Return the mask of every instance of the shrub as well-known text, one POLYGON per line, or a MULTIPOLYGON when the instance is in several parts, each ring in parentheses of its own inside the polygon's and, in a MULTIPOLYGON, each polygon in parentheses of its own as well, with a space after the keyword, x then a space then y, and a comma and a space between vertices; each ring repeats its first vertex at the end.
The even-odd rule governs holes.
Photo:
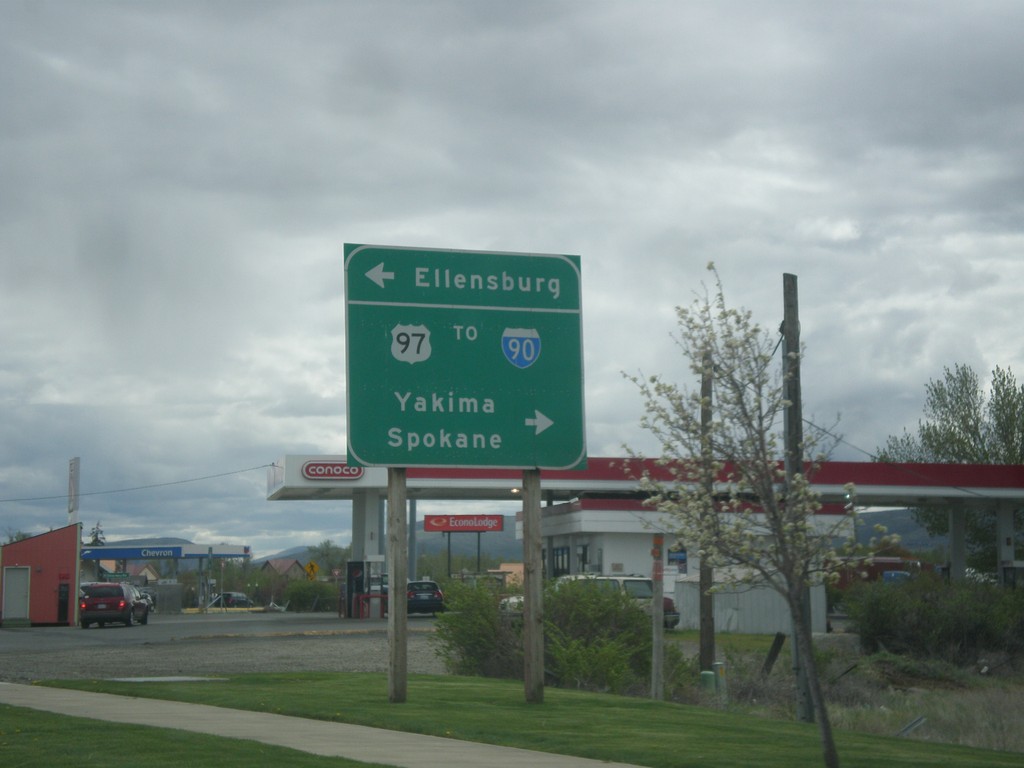
POLYGON ((490 677, 522 677, 523 667, 521 621, 512 615, 505 615, 500 611, 498 594, 485 583, 473 585, 451 581, 446 590, 446 611, 437 618, 433 640, 443 656, 450 671, 456 674, 475 675, 490 677))
POLYGON ((598 587, 595 582, 580 580, 549 584, 544 596, 546 648, 546 665, 557 684, 596 690, 614 689, 619 692, 628 684, 645 686, 650 673, 651 643, 651 620, 637 604, 622 591, 598 587))
POLYGON ((865 678, 872 680, 880 687, 893 687, 899 689, 906 689, 922 684, 934 687, 961 688, 966 672, 947 662, 935 659, 924 659, 903 655, 880 652, 866 660, 864 674, 865 678))
MULTIPOLYGON (((651 648, 651 620, 632 600, 617 590, 596 589, 586 582, 570 582, 555 588, 550 584, 544 594, 545 628, 545 668, 550 679, 558 686, 623 693, 646 690, 649 683, 651 648)), ((452 582, 447 592, 448 610, 436 620, 434 640, 450 671, 457 674, 518 678, 523 676, 522 614, 501 612, 499 595, 485 585, 473 586, 452 582)), ((669 652, 666 657, 666 680, 672 685, 678 684, 686 665, 680 654, 669 652)))
POLYGON ((687 654, 679 644, 671 642, 666 638, 663 650, 663 688, 666 699, 681 703, 699 703, 701 691, 699 686, 700 678, 700 671, 699 656, 695 654, 687 654))
POLYGON ((548 624, 547 633, 546 655, 549 660, 548 669, 559 686, 616 693, 622 693, 634 680, 629 663, 630 649, 622 639, 604 636, 589 638, 571 637, 552 624, 548 624))
POLYGON ((948 583, 933 575, 924 574, 899 584, 878 582, 857 584, 849 590, 846 600, 848 614, 866 652, 875 653, 881 650, 951 663, 960 666, 973 664, 986 652, 1018 653, 1021 649, 1020 631, 1023 625, 1024 598, 1017 592, 993 585, 965 582, 948 583))
POLYGON ((290 581, 284 591, 284 599, 289 611, 297 612, 322 611, 337 611, 338 595, 336 585, 325 582, 308 581, 303 579, 290 581))

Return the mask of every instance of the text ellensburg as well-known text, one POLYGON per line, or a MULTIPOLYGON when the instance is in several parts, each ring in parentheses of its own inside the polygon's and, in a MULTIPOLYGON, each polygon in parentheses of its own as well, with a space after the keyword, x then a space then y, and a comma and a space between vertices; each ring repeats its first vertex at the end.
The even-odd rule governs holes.
POLYGON ((557 300, 560 296, 560 279, 553 277, 548 278, 537 276, 511 275, 504 271, 499 274, 465 274, 446 269, 423 267, 416 267, 415 272, 415 287, 420 288, 437 288, 493 292, 546 293, 553 299, 557 300))

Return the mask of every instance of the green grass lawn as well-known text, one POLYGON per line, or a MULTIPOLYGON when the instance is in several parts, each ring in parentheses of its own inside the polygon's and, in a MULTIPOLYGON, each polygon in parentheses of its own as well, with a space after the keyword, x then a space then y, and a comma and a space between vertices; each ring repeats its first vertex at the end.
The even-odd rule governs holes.
MULTIPOLYGON (((543 704, 526 704, 521 682, 446 676, 410 676, 406 703, 389 704, 386 676, 379 674, 302 674, 238 675, 216 683, 159 682, 59 681, 52 685, 133 696, 161 698, 380 727, 665 768, 693 767, 722 768, 755 764, 761 768, 788 768, 821 764, 820 740, 816 726, 691 706, 549 688, 543 704)), ((841 732, 836 737, 842 765, 869 768, 911 766, 1024 766, 1023 755, 841 732)), ((108 726, 66 719, 60 727, 41 726, 38 713, 3 706, 0 710, 0 765, 51 765, 32 753, 44 745, 76 756, 76 765, 128 765, 120 762, 77 760, 84 743, 104 752, 112 742, 100 735, 108 726)), ((211 750, 205 737, 147 728, 137 745, 149 764, 150 758, 173 745, 178 755, 177 765, 203 766, 252 765, 255 753, 264 764, 277 749, 224 739, 211 750)), ((300 764, 289 757, 287 765, 325 765, 313 756, 300 764)))
POLYGON ((289 768, 366 768, 371 764, 303 753, 284 748, 175 730, 73 718, 43 712, 0 705, 0 764, 6 768, 52 768, 56 766, 74 766, 78 768, 183 768, 255 768, 268 765, 285 766, 289 768))

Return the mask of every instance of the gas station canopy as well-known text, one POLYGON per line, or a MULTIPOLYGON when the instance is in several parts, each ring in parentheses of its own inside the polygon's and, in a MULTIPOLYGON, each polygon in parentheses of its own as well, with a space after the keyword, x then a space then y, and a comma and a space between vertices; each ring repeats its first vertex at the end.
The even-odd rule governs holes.
MULTIPOLYGON (((858 506, 919 507, 923 506, 1024 507, 1024 466, 850 462, 823 462, 810 473, 812 484, 824 503, 846 502, 846 484, 854 484, 858 506)), ((387 468, 349 466, 344 455, 288 455, 274 464, 268 472, 268 500, 325 500, 352 499, 358 491, 387 491, 387 468)), ((665 480, 668 474, 652 460, 590 457, 585 470, 541 470, 541 489, 546 502, 553 503, 584 497, 607 497, 636 496, 639 492, 637 477, 645 470, 665 480)), ((406 470, 407 495, 411 499, 508 501, 517 499, 522 479, 521 470, 447 467, 431 468, 411 467, 406 470)))

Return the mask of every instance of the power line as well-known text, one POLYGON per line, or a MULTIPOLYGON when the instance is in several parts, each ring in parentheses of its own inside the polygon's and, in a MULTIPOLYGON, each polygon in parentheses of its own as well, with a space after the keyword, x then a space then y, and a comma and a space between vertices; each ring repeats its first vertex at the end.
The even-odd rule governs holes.
POLYGON ((863 454, 873 461, 877 461, 878 456, 853 444, 846 440, 842 435, 836 434, 829 429, 825 427, 820 426, 809 419, 804 418, 803 422, 817 431, 835 440, 839 443, 843 444, 854 450, 863 454))
MULTIPOLYGON (((79 497, 115 494, 193 483, 235 475, 276 466, 272 463, 248 468, 181 480, 117 489, 80 493, 79 497)), ((0 503, 24 502, 66 499, 67 493, 57 495, 21 498, 0 499, 0 503)))
MULTIPOLYGON (((851 443, 841 436, 835 434, 826 428, 819 426, 804 418, 804 422, 820 432, 853 449, 862 453, 874 462, 880 461, 878 456, 851 443)), ((908 476, 926 480, 930 479, 925 475, 912 469, 913 462, 890 463, 908 476)), ((987 494, 975 489, 958 486, 948 486, 952 489, 960 491, 974 497, 985 499, 992 498, 987 494)))

